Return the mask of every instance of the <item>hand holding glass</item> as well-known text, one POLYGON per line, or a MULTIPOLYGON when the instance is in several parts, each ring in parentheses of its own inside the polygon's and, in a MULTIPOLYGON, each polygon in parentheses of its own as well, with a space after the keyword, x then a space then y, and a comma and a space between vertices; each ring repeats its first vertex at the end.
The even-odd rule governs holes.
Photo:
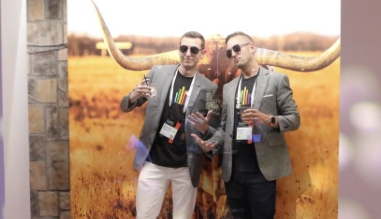
POLYGON ((247 124, 247 125, 252 126, 255 124, 255 118, 256 120, 255 113, 255 109, 253 107, 247 106, 241 106, 239 110, 240 110, 240 112, 241 120, 247 124))
POLYGON ((150 78, 144 78, 135 88, 131 94, 130 98, 131 102, 135 102, 138 98, 143 98, 141 97, 147 98, 151 98, 155 96, 157 92, 155 88, 152 84, 149 85, 150 78))
POLYGON ((147 98, 151 98, 156 96, 157 92, 156 88, 151 84, 148 83, 151 82, 151 79, 144 76, 144 80, 146 85, 148 85, 145 87, 147 87, 149 91, 145 94, 148 95, 147 98))

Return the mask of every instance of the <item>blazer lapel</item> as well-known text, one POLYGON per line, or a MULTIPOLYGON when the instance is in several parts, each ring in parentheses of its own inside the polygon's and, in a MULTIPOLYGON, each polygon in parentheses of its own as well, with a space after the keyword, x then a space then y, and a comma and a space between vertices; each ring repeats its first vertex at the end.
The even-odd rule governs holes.
POLYGON ((268 76, 269 72, 270 71, 268 71, 262 67, 260 67, 260 69, 258 77, 256 80, 256 87, 254 99, 254 107, 255 109, 259 109, 261 105, 261 102, 265 92, 269 78, 268 76))
POLYGON ((163 101, 160 102, 165 103, 165 100, 167 97, 167 95, 171 86, 172 81, 175 74, 176 74, 177 68, 177 66, 174 71, 169 71, 165 73, 166 75, 166 77, 162 77, 162 79, 161 83, 164 85, 162 87, 161 98, 163 101))
MULTIPOLYGON (((229 116, 226 118, 230 121, 227 121, 227 124, 234 124, 234 115, 236 105, 235 102, 236 94, 238 86, 241 76, 238 76, 230 82, 229 83, 230 86, 225 88, 228 88, 227 92, 224 92, 224 94, 228 96, 226 97, 227 109, 228 107, 227 111, 228 115, 233 115, 233 116, 229 116)), ((228 127, 232 130, 234 129, 232 127, 228 127)))

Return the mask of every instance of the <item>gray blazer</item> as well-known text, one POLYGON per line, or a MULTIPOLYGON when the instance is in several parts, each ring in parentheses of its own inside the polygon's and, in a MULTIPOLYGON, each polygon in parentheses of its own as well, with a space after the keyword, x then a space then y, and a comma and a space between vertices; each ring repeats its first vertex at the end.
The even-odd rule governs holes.
MULTIPOLYGON (((129 103, 130 93, 123 98, 120 105, 122 110, 126 112, 132 111, 136 107, 141 107, 147 100, 147 104, 144 123, 140 135, 140 140, 139 145, 136 146, 136 151, 134 159, 134 168, 137 169, 141 168, 147 157, 151 148, 157 132, 161 127, 158 127, 166 99, 171 85, 172 79, 179 65, 158 65, 152 67, 151 71, 146 75, 152 80, 151 84, 157 88, 157 96, 149 99, 143 98, 138 99, 135 104, 131 105, 129 103)), ((187 162, 193 186, 196 187, 198 186, 201 170, 202 149, 198 145, 191 136, 191 133, 198 133, 189 123, 185 122, 185 136, 187 151, 187 162)), ((193 88, 187 108, 186 113, 186 117, 192 112, 206 108, 205 98, 198 97, 200 93, 211 92, 216 92, 218 86, 198 72, 196 72, 193 88)))
MULTIPOLYGON (((279 129, 272 128, 265 124, 258 125, 253 128, 253 134, 261 134, 261 141, 255 143, 255 148, 259 167, 262 173, 267 180, 274 180, 290 174, 292 172, 290 159, 288 150, 284 136, 285 131, 296 130, 299 126, 300 122, 300 118, 297 107, 292 95, 293 93, 290 87, 287 75, 269 71, 262 67, 260 67, 256 88, 254 108, 266 114, 277 116, 279 123, 279 129)), ((223 86, 223 107, 220 126, 214 133, 212 137, 207 141, 212 142, 220 142, 217 147, 211 154, 215 155, 218 151, 222 151, 223 155, 222 174, 222 179, 226 182, 230 180, 232 169, 232 149, 234 125, 234 115, 236 90, 241 77, 238 77, 223 86)))

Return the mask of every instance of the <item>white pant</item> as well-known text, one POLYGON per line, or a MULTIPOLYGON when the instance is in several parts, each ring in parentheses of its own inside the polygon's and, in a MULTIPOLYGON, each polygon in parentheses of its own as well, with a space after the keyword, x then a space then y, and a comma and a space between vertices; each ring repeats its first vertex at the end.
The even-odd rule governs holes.
POLYGON ((169 183, 171 180, 172 189, 173 211, 173 219, 191 219, 192 215, 194 211, 197 194, 197 188, 194 188, 191 181, 188 167, 176 168, 161 167, 148 162, 146 162, 141 171, 139 177, 136 198, 137 219, 153 219, 157 218, 161 210, 162 204, 169 183))

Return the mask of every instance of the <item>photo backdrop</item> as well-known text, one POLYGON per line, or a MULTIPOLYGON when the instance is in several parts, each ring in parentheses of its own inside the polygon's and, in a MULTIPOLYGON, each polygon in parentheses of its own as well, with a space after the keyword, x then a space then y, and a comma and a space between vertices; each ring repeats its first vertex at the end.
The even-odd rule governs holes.
MULTIPOLYGON (((137 173, 132 168, 135 143, 144 119, 144 107, 127 114, 119 110, 119 103, 122 97, 134 88, 148 70, 142 71, 125 70, 107 55, 102 42, 100 27, 95 16, 95 11, 90 1, 78 1, 68 0, 69 80, 69 97, 70 101, 69 118, 70 126, 71 213, 73 218, 132 218, 135 214, 135 197, 137 173)), ((318 55, 340 37, 340 1, 324 1, 308 2, 308 6, 301 1, 293 1, 286 3, 279 1, 271 1, 263 5, 238 1, 234 4, 240 7, 241 12, 237 15, 230 9, 215 9, 214 4, 206 5, 200 2, 183 9, 176 3, 180 10, 167 11, 166 5, 175 3, 166 1, 148 2, 149 9, 140 3, 128 3, 120 1, 109 3, 96 1, 99 8, 116 41, 124 43, 120 45, 125 54, 137 57, 171 51, 177 48, 180 36, 186 31, 195 30, 203 34, 209 43, 207 47, 208 54, 199 67, 200 72, 218 84, 220 88, 240 73, 228 68, 229 62, 215 57, 223 57, 223 39, 229 33, 240 30, 252 35, 258 47, 271 49, 302 56, 318 55), (327 15, 324 19, 315 17, 314 11, 323 6, 327 15), (273 7, 273 3, 277 5, 283 10, 273 7), (302 11, 295 8, 306 8, 302 11)), ((277 205, 277 218, 337 218, 339 107, 340 58, 322 70, 306 73, 277 68, 273 70, 288 74, 301 117, 301 127, 296 131, 286 134, 293 166, 293 175, 278 180, 277 205)), ((210 160, 205 157, 194 218, 230 218, 222 181, 219 177, 218 158, 210 160)), ((163 205, 161 218, 170 218, 171 206, 171 194, 169 189, 163 205)))

